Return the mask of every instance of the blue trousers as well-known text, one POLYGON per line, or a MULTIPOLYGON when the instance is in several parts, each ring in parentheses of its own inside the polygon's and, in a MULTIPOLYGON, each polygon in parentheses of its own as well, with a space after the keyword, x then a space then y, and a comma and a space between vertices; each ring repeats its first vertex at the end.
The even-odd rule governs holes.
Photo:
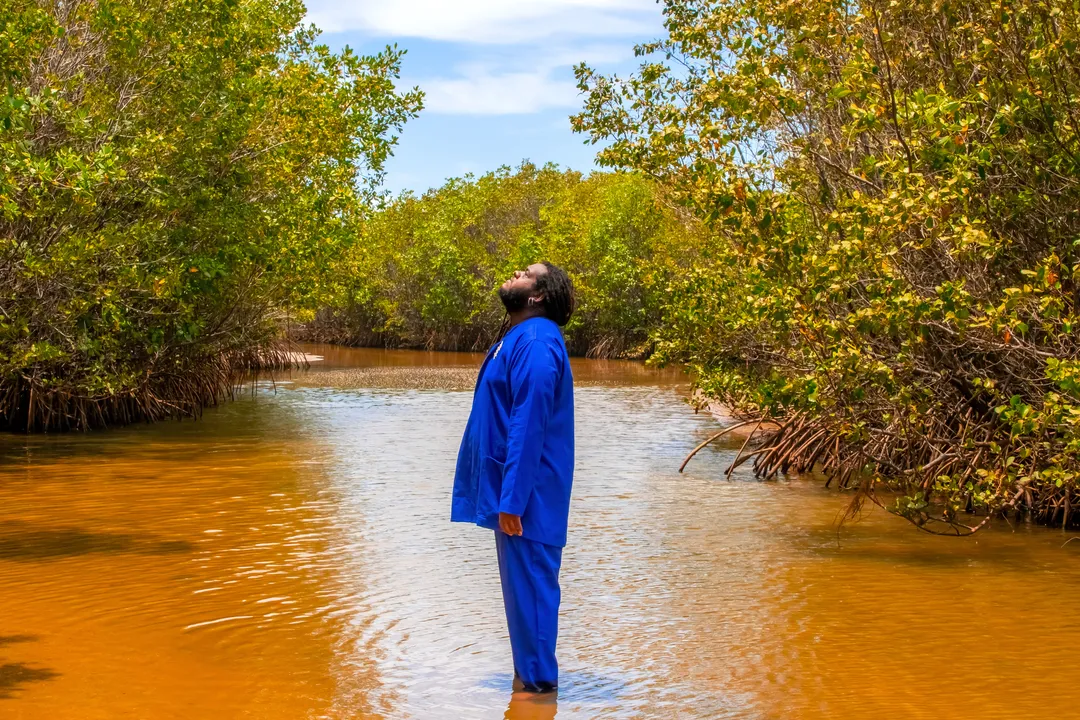
POLYGON ((558 575, 561 564, 562 548, 495 531, 496 543, 502 590, 511 643, 515 674, 529 691, 547 691, 556 688, 558 683, 558 669, 555 653, 558 630, 558 614, 560 599, 558 575))

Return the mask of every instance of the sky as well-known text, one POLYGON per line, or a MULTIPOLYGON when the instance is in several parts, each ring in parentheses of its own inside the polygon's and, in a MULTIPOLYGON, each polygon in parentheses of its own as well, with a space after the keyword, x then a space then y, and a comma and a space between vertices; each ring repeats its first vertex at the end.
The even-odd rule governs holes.
POLYGON ((407 50, 402 65, 401 87, 419 86, 426 94, 424 111, 404 127, 394 157, 388 162, 385 187, 393 193, 409 190, 419 193, 467 173, 481 174, 503 165, 515 166, 526 159, 538 164, 549 162, 585 172, 593 168, 596 147, 583 144, 587 137, 571 132, 568 118, 582 106, 572 67, 582 60, 604 74, 626 75, 638 66, 632 50, 636 43, 657 39, 663 35, 661 6, 651 0, 307 0, 308 20, 323 30, 323 41, 336 50, 347 44, 359 52, 373 53, 391 43, 407 50))

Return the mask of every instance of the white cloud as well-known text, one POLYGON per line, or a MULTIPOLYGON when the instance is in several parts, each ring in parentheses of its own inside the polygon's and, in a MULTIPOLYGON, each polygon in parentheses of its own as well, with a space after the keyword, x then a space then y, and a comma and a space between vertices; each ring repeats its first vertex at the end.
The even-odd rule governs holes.
POLYGON ((550 70, 544 68, 529 72, 495 72, 486 67, 468 66, 459 77, 425 79, 417 82, 425 94, 425 111, 433 113, 491 115, 534 113, 549 108, 571 108, 581 104, 574 81, 552 78, 550 70))
MULTIPOLYGON (((633 58, 633 39, 656 36, 661 26, 661 9, 655 0, 350 0, 308 0, 309 19, 326 32, 357 32, 383 40, 401 40, 407 46, 409 37, 444 42, 435 53, 451 61, 400 81, 402 87, 417 85, 425 92, 425 114, 482 115, 515 115, 535 113, 550 109, 571 110, 582 104, 570 67, 580 62, 604 66, 633 58)), ((404 66, 409 76, 410 63, 404 66)))
POLYGON ((621 44, 579 44, 571 46, 545 46, 544 50, 539 56, 538 64, 550 68, 573 66, 579 63, 584 62, 590 65, 604 65, 634 59, 633 43, 621 44))
POLYGON ((361 31, 379 36, 410 37, 459 42, 498 44, 535 42, 554 37, 606 37, 640 34, 654 35, 661 12, 655 0, 339 0, 308 0, 308 19, 326 32, 361 31))
POLYGON ((526 114, 553 108, 577 109, 582 103, 570 67, 578 62, 598 63, 619 61, 632 56, 632 49, 618 46, 588 45, 575 48, 559 47, 532 48, 509 61, 504 58, 456 65, 452 75, 423 78, 404 78, 403 86, 419 85, 425 93, 425 112, 462 115, 493 115, 526 114))

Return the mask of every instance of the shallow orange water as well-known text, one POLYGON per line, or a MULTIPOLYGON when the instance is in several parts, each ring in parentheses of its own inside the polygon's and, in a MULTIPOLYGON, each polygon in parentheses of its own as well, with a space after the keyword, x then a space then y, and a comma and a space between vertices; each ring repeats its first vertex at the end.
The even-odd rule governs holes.
POLYGON ((35 720, 74 718, 551 718, 1080 718, 1073 654, 1080 641, 1080 543, 1053 529, 1000 526, 971 540, 928 537, 879 512, 839 530, 834 523, 846 500, 809 479, 761 483, 742 473, 722 478, 738 443, 703 451, 680 476, 679 460, 717 424, 687 409, 682 377, 622 363, 577 361, 578 460, 569 545, 564 556, 560 659, 563 683, 556 705, 510 701, 510 661, 490 532, 447 522, 453 462, 467 413, 477 356, 314 348, 326 361, 210 412, 197 422, 166 423, 92 434, 0 439, 0 718, 35 720))

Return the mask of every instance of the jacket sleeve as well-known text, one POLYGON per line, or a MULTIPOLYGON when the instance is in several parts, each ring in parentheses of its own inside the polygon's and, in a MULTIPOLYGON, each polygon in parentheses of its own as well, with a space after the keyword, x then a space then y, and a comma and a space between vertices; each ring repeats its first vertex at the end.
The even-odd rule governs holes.
POLYGON ((555 348, 540 340, 530 340, 519 349, 511 359, 510 376, 512 400, 507 439, 507 451, 502 484, 499 511, 518 516, 523 514, 540 471, 540 460, 547 423, 553 412, 555 391, 561 370, 555 348))

